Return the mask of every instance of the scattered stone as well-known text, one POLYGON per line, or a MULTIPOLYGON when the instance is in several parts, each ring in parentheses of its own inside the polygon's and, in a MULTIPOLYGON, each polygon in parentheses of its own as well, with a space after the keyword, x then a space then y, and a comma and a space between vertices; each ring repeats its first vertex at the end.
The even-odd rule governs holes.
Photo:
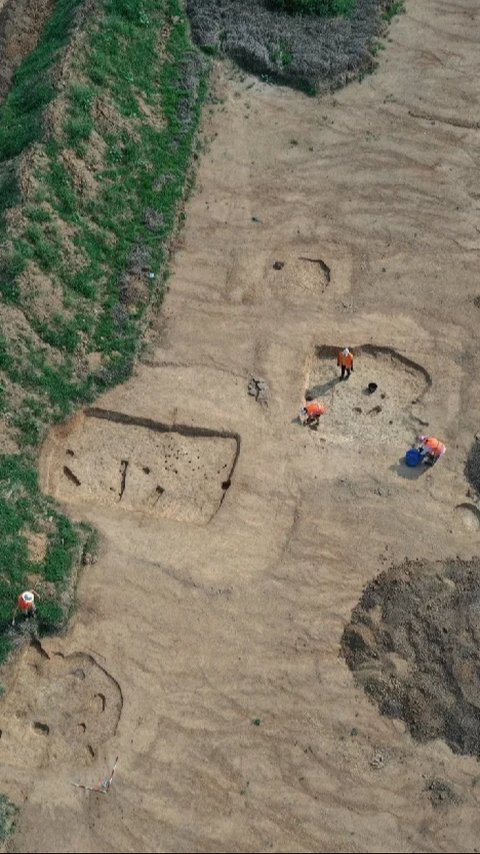
POLYGON ((279 261, 275 261, 273 265, 273 269, 277 270, 281 270, 285 266, 284 262, 279 261))
POLYGON ((383 768, 385 763, 384 757, 382 753, 378 752, 371 757, 369 761, 370 766, 376 769, 383 768))
POLYGON ((251 219, 253 222, 258 223, 262 223, 262 220, 256 217, 257 216, 252 216, 251 219))
POLYGON ((433 808, 446 807, 450 805, 459 803, 459 798, 449 784, 445 781, 440 779, 435 778, 428 782, 425 788, 427 792, 433 808))

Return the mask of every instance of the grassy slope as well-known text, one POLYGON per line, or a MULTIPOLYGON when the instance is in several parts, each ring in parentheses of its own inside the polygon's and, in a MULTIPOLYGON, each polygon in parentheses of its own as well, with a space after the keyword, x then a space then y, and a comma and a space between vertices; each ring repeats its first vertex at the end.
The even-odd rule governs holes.
POLYGON ((0 112, 0 411, 10 437, 14 437, 21 453, 0 455, 0 661, 5 658, 15 638, 9 627, 17 594, 32 584, 45 594, 38 606, 40 629, 53 630, 65 622, 71 602, 70 583, 88 531, 72 524, 38 489, 36 451, 50 422, 66 418, 75 408, 129 376, 150 302, 161 295, 168 243, 182 198, 206 83, 205 65, 191 44, 180 0, 99 0, 83 4, 78 0, 58 0, 38 46, 17 71, 13 87, 0 112), (31 561, 27 539, 33 531, 45 535, 49 543, 43 560, 31 561), (64 54, 75 24, 79 24, 69 52, 64 54))

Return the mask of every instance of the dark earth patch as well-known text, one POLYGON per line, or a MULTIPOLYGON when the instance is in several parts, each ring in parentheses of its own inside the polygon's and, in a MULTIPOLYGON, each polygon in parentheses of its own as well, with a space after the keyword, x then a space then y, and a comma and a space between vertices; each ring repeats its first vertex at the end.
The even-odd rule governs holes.
POLYGON ((310 92, 338 88, 354 78, 373 69, 375 65, 374 52, 374 39, 385 26, 385 19, 394 5, 393 0, 357 0, 350 16, 322 17, 315 15, 291 14, 272 9, 269 0, 195 0, 187 0, 187 10, 191 19, 193 36, 200 46, 210 53, 229 56, 247 70, 310 92))
POLYGON ((480 559, 475 558, 467 562, 455 559, 437 563, 422 561, 407 561, 380 574, 367 586, 342 636, 342 652, 358 683, 377 704, 382 714, 404 720, 412 736, 422 742, 438 738, 444 739, 454 752, 480 756, 480 559))
POLYGON ((465 475, 470 484, 479 495, 480 493, 480 439, 475 438, 468 455, 465 467, 465 475))
POLYGON ((432 778, 427 784, 425 789, 434 808, 445 807, 452 805, 458 804, 460 800, 450 784, 443 780, 436 778, 432 778))

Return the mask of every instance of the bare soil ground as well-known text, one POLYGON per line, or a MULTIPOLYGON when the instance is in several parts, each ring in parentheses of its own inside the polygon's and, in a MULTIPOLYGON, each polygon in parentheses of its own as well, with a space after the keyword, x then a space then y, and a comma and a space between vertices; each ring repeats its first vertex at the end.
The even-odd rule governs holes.
POLYGON ((188 522, 207 523, 218 510, 229 487, 239 448, 238 437, 209 431, 200 431, 184 426, 169 426, 134 418, 119 420, 116 413, 87 410, 86 417, 72 419, 69 426, 52 431, 44 459, 49 458, 44 473, 48 493, 68 503, 119 505, 127 512, 138 511, 188 522))
MULTIPOLYGON (((341 637, 365 586, 385 568, 409 560, 471 559, 479 550, 478 504, 463 471, 479 420, 475 343, 478 332, 479 175, 478 92, 480 13, 476 0, 424 0, 392 23, 390 44, 374 76, 318 101, 267 85, 220 65, 216 73, 216 102, 204 115, 205 149, 173 263, 169 294, 150 334, 145 358, 129 382, 105 395, 97 405, 120 415, 240 435, 240 453, 222 505, 207 524, 127 511, 117 503, 64 503, 73 515, 93 521, 103 534, 99 562, 85 568, 78 590, 78 610, 68 634, 22 654, 1 713, 0 753, 4 791, 23 808, 10 851, 156 852, 160 851, 459 852, 478 848, 480 777, 476 757, 454 754, 442 738, 418 744, 401 720, 383 715, 355 681, 341 654, 341 637), (322 347, 374 348, 357 362, 351 379, 335 391, 317 432, 302 428, 296 418, 306 387, 337 381, 335 359, 318 358, 322 347), (447 442, 447 454, 440 464, 412 479, 400 461, 417 424, 447 442), (374 379, 389 408, 386 424, 365 410, 364 388, 374 379), (109 796, 77 790, 71 781, 96 782, 110 770, 117 754, 120 760, 109 796), (267 408, 246 393, 249 377, 264 377, 271 391, 267 408), (429 372, 405 370, 398 358, 372 355, 385 346, 429 372), (77 706, 79 680, 63 661, 86 672, 84 709, 77 706), (321 258, 332 273, 327 283, 321 265, 307 265, 298 257, 321 258), (105 695, 105 711, 88 706, 98 692, 105 695), (78 746, 72 749, 72 727, 84 723, 78 746), (43 674, 58 660, 54 689, 43 674), (89 655, 105 676, 77 662, 89 655), (43 702, 42 691, 53 691, 51 702, 43 702), (108 727, 98 724, 109 708, 108 727)), ((44 484, 49 485, 50 444, 42 460, 44 484)), ((151 446, 139 431, 137 454, 151 446)))

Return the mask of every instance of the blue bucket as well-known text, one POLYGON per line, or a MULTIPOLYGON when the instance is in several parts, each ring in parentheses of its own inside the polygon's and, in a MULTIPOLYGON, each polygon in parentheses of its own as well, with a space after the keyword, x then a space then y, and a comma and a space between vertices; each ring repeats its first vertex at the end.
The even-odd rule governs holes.
POLYGON ((421 452, 416 448, 410 448, 406 453, 405 458, 405 462, 407 466, 413 467, 417 466, 421 462, 422 456, 421 452))

